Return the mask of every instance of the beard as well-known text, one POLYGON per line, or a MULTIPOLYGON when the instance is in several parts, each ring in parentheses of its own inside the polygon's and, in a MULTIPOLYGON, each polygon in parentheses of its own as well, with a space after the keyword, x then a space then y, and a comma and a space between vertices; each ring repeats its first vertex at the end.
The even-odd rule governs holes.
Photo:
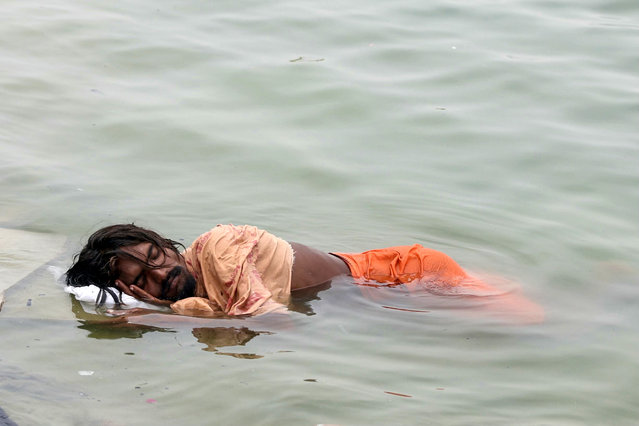
POLYGON ((186 272, 185 280, 184 284, 178 293, 176 300, 180 300, 185 298, 194 297, 197 283, 194 277, 190 273, 186 272))
POLYGON ((194 296, 197 284, 195 278, 191 275, 187 269, 181 266, 177 266, 168 273, 166 278, 162 283, 162 291, 160 299, 165 300, 175 301, 194 296), (183 280, 182 286, 176 283, 177 291, 177 295, 169 297, 167 293, 170 291, 170 284, 174 279, 183 280))

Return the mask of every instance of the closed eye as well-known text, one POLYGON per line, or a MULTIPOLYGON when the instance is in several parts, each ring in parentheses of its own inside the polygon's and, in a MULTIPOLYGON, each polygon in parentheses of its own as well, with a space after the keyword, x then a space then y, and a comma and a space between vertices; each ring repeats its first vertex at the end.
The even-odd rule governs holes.
POLYGON ((152 246, 149 251, 148 254, 148 263, 154 263, 160 258, 163 253, 163 251, 159 250, 156 246, 152 246))
POLYGON ((151 260, 153 260, 157 258, 158 251, 154 245, 152 244, 150 244, 147 254, 147 262, 151 260))

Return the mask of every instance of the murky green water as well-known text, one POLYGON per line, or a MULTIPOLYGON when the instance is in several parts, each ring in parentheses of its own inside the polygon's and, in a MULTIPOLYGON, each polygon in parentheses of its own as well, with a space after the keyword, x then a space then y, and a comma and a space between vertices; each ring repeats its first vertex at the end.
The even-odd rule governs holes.
POLYGON ((417 242, 446 252, 467 268, 509 277, 547 311, 544 324, 518 327, 473 314, 476 303, 395 289, 366 295, 345 278, 318 294, 299 297, 288 318, 174 322, 160 317, 140 318, 135 325, 98 325, 68 298, 45 265, 15 282, 15 273, 27 251, 5 237, 0 249, 6 300, 0 316, 0 408, 19 425, 58 424, 134 425, 151 424, 634 424, 637 418, 639 324, 639 11, 633 1, 503 2, 291 2, 48 2, 4 1, 0 20, 0 228, 35 232, 62 242, 41 254, 50 266, 65 268, 83 241, 96 227, 131 220, 187 243, 217 223, 254 224, 285 238, 326 250, 350 251, 417 242), (428 311, 400 311, 386 306, 428 311))

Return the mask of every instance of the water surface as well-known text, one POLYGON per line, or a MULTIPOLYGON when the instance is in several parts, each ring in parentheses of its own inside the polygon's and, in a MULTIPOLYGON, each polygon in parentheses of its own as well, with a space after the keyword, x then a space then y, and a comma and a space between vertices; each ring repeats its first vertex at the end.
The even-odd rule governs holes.
MULTIPOLYGON (((639 14, 633 1, 501 2, 322 2, 141 2, 129 4, 5 1, 0 19, 0 228, 44 234, 65 241, 19 278, 4 279, 6 301, 0 313, 0 407, 17 424, 319 424, 633 424, 637 417, 639 282, 638 56, 639 14), (170 322, 154 317, 119 326, 100 325, 64 293, 47 266, 65 268, 88 235, 102 225, 135 221, 186 243, 218 223, 254 224, 283 238, 330 251, 351 251, 418 242, 449 254, 467 269, 505 276, 547 311, 544 324, 521 326, 473 314, 473 302, 411 294, 402 288, 366 295, 348 279, 335 280, 327 291, 299 297, 287 318, 170 322)), ((4 239, 0 267, 14 271, 25 249, 4 239)))

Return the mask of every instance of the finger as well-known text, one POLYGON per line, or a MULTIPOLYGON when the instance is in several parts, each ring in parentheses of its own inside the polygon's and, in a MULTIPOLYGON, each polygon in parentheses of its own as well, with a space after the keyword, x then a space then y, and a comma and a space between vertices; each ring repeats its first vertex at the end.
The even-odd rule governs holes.
POLYGON ((124 293, 132 297, 136 297, 135 296, 127 285, 122 281, 118 279, 116 279, 115 282, 116 288, 117 288, 124 293))
POLYGON ((131 288, 136 294, 136 298, 137 298, 145 302, 150 303, 156 304, 160 302, 159 299, 156 298, 146 291, 136 286, 131 286, 131 288))
POLYGON ((142 289, 136 286, 131 286, 131 289, 136 293, 135 297, 147 303, 163 306, 168 306, 173 303, 172 301, 159 299, 153 296, 149 293, 142 289))
POLYGON ((143 300, 148 300, 152 298, 152 296, 144 290, 136 286, 133 285, 130 287, 136 298, 143 300))

